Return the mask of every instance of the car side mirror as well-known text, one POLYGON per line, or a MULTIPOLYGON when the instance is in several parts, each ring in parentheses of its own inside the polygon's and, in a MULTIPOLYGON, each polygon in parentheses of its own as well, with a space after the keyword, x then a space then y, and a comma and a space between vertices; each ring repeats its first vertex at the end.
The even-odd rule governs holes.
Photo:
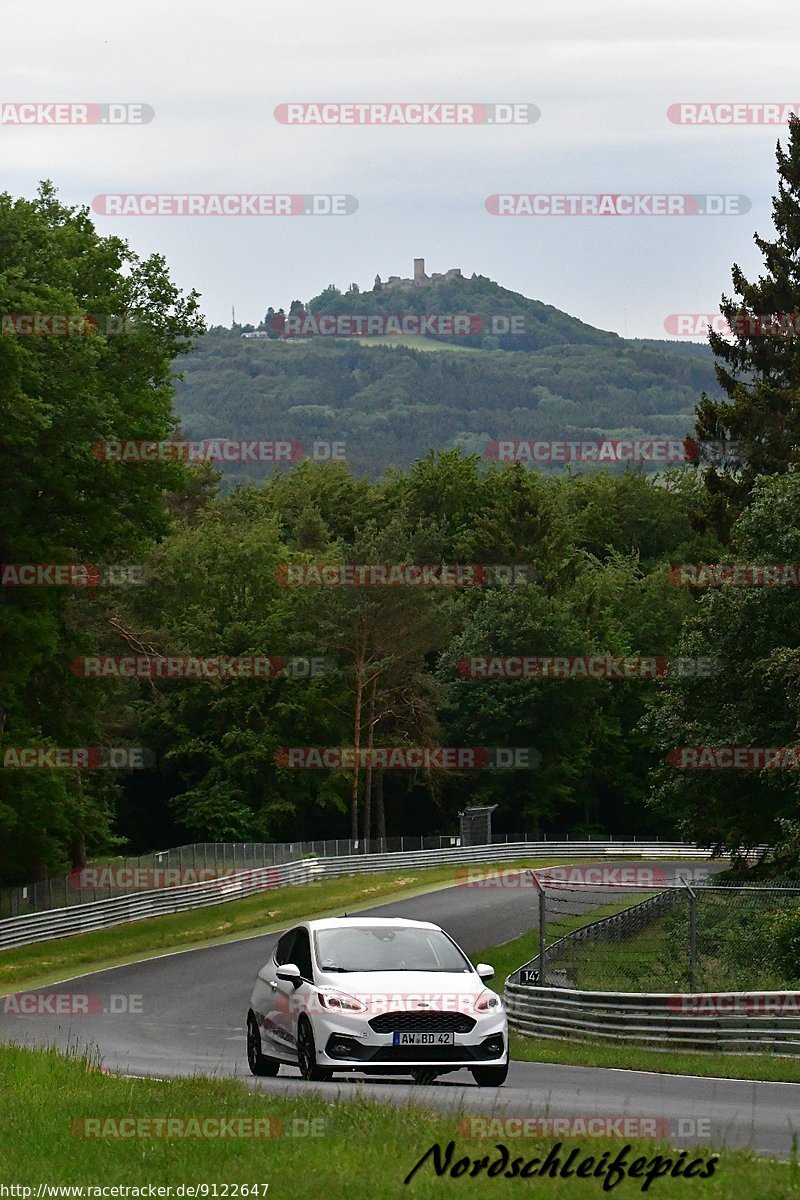
POLYGON ((297 987, 301 982, 301 973, 298 966, 292 963, 288 963, 277 967, 276 974, 278 979, 292 983, 297 987))
POLYGON ((480 963, 476 965, 475 969, 477 973, 482 980, 487 980, 492 978, 495 973, 494 969, 490 964, 480 963))

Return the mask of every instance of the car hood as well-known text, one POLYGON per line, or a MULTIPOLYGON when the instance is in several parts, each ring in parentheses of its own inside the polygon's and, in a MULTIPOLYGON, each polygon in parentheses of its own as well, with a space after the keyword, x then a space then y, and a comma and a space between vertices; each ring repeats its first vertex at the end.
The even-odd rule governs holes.
POLYGON ((335 973, 321 972, 318 977, 319 984, 327 990, 339 991, 358 998, 373 1005, 385 1005, 391 1008, 421 1007, 446 1011, 458 1011, 463 1002, 468 1009, 475 998, 488 988, 486 983, 475 973, 449 973, 422 971, 390 971, 386 972, 359 972, 335 973))

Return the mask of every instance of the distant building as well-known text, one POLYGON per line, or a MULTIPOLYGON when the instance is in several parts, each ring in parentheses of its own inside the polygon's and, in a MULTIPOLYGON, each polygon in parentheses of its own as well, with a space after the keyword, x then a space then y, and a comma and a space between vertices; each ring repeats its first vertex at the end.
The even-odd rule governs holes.
POLYGON ((442 273, 435 273, 429 276, 425 273, 425 258, 414 258, 414 273, 413 278, 405 278, 391 275, 383 286, 385 288, 399 288, 405 290, 422 286, 429 283, 437 283, 456 278, 464 278, 460 268, 454 268, 442 273))

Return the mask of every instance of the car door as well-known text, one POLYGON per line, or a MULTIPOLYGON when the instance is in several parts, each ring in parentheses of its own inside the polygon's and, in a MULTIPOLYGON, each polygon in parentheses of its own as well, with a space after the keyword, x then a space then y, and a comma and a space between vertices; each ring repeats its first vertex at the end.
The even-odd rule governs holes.
POLYGON ((291 1060, 293 1056, 288 1029, 285 984, 277 978, 277 966, 293 961, 292 953, 297 931, 293 929, 281 936, 271 958, 258 973, 253 1005, 261 1031, 263 1053, 268 1055, 291 1060))
POLYGON ((292 931, 293 938, 286 951, 288 957, 283 961, 293 963, 300 971, 301 981, 299 985, 291 981, 277 980, 276 1005, 277 1012, 276 1025, 285 1046, 291 1048, 292 1055, 296 1057, 297 1037, 297 1027, 299 1016, 308 1006, 309 999, 313 994, 313 972, 309 931, 303 927, 299 927, 292 931))

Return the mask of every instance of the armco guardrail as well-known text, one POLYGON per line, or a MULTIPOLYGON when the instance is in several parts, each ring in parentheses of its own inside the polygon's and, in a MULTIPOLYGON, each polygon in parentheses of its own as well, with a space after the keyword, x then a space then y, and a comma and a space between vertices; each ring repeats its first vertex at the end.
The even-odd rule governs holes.
MULTIPOLYGON (((23 885, 0 888, 0 921, 7 918, 114 898, 145 887, 131 881, 150 877, 149 890, 177 886, 262 867, 283 865, 309 857, 338 857, 349 855, 400 853, 457 847, 463 845, 460 835, 438 834, 434 835, 397 835, 369 840, 327 839, 281 843, 233 842, 193 843, 131 857, 121 856, 101 865, 88 864, 85 869, 23 885)), ((535 838, 493 834, 491 844, 547 841, 547 837, 535 838)), ((554 840, 570 842, 569 835, 554 840)), ((599 841, 614 841, 613 834, 599 841)))
POLYGON ((150 917, 175 913, 239 899, 280 886, 288 886, 347 875, 452 864, 509 862, 522 858, 544 858, 554 863, 566 857, 635 856, 651 858, 687 857, 705 859, 711 856, 710 850, 677 842, 547 842, 512 843, 409 852, 307 859, 274 867, 257 868, 198 883, 143 892, 121 897, 16 917, 0 921, 0 950, 105 928, 150 917))
POLYGON ((317 867, 316 860, 306 860, 277 868, 258 868, 206 882, 145 892, 123 897, 13 918, 0 922, 0 950, 102 929, 155 916, 172 914, 239 899, 280 886, 314 882, 323 872, 317 867))
POLYGON ((800 993, 778 992, 670 994, 662 993, 612 993, 515 984, 509 981, 504 989, 510 1026, 521 1033, 546 1038, 624 1043, 635 1042, 654 1048, 756 1053, 773 1052, 788 1055, 800 1055, 800 993))

